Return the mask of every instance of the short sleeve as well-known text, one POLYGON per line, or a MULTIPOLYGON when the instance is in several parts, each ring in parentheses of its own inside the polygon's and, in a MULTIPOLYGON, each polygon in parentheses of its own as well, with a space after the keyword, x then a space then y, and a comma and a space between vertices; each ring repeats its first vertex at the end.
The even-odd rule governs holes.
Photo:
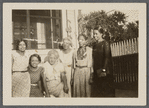
POLYGON ((92 52, 92 48, 89 48, 88 46, 88 53, 87 51, 88 55, 88 67, 92 67, 93 63, 92 52))
POLYGON ((45 75, 45 68, 44 67, 40 67, 41 69, 40 75, 41 73, 41 75, 45 75))

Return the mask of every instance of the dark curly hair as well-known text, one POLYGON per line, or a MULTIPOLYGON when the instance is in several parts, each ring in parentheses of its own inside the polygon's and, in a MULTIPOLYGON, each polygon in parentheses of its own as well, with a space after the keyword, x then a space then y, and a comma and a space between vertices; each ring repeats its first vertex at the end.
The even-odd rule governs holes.
POLYGON ((16 39, 16 50, 19 50, 19 45, 21 41, 22 43, 22 40, 25 44, 27 49, 27 41, 22 39, 18 39, 17 41, 16 39))
POLYGON ((85 41, 86 40, 89 38, 84 34, 79 34, 78 38, 79 40, 79 37, 82 37, 80 36, 84 37, 85 41))
POLYGON ((102 38, 108 41, 110 40, 110 36, 109 32, 104 30, 103 28, 95 27, 94 30, 98 30, 100 34, 101 33, 102 34, 102 38))
POLYGON ((29 61, 29 65, 32 66, 31 63, 31 61, 32 57, 37 57, 40 64, 41 60, 41 58, 38 54, 34 54, 30 56, 29 61))

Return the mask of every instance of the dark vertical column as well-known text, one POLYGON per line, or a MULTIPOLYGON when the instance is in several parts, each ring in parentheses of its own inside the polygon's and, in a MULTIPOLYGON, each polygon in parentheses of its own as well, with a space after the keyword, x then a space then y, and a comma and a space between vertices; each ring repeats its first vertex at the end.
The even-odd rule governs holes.
MULTIPOLYGON (((27 26, 27 38, 30 39, 30 13, 28 9, 27 12, 26 20, 27 26)), ((30 49, 31 49, 31 42, 29 41, 27 41, 27 48, 30 49)))
POLYGON ((68 38, 68 13, 66 9, 66 24, 67 36, 68 38))
POLYGON ((52 10, 50 10, 50 14, 51 20, 50 18, 51 24, 51 34, 52 46, 52 50, 54 48, 53 37, 53 23, 52 14, 52 10))

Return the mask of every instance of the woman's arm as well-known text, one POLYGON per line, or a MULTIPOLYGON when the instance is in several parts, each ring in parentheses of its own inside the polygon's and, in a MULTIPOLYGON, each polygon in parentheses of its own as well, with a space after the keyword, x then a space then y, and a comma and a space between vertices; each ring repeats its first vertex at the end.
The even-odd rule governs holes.
POLYGON ((88 67, 90 67, 90 77, 89 82, 90 84, 93 83, 93 61, 92 48, 89 48, 88 57, 89 55, 88 61, 89 65, 88 63, 88 67))
POLYGON ((43 91, 42 85, 41 81, 38 81, 39 88, 42 93, 43 91))
POLYGON ((76 66, 75 61, 75 50, 72 55, 72 60, 71 73, 71 82, 70 82, 72 86, 74 78, 74 74, 75 64, 76 66))
POLYGON ((43 82, 44 89, 46 93, 47 97, 49 97, 48 86, 47 88, 46 78, 45 69, 43 67, 41 74, 43 82))
POLYGON ((105 48, 104 46, 105 55, 105 59, 103 69, 107 69, 109 60, 110 60, 111 54, 110 55, 111 51, 110 44, 108 41, 105 41, 105 46, 104 44, 105 48))
POLYGON ((67 93, 68 93, 69 90, 68 87, 66 74, 65 72, 61 72, 61 79, 64 85, 64 92, 67 93))

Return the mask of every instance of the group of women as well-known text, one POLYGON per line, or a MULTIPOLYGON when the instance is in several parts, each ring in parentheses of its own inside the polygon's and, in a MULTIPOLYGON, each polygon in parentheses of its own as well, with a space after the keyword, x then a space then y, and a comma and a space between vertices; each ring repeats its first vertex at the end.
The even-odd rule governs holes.
POLYGON ((111 54, 110 45, 109 41, 103 39, 105 33, 102 29, 94 28, 94 38, 96 41, 92 48, 88 47, 86 44, 87 37, 84 35, 78 35, 79 48, 75 50, 72 49, 72 43, 69 37, 63 39, 63 49, 58 52, 57 50, 50 50, 44 60, 44 64, 40 65, 41 58, 38 54, 34 54, 30 56, 26 53, 26 49, 27 45, 25 40, 21 40, 17 42, 17 49, 12 55, 12 97, 45 97, 43 96, 50 97, 114 97, 113 80, 112 59, 111 54))

